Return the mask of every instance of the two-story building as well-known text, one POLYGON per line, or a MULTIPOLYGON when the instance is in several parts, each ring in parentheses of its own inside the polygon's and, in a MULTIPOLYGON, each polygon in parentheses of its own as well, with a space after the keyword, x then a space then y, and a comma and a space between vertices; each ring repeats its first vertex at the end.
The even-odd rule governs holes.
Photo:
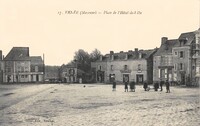
POLYGON ((43 82, 44 80, 44 71, 43 73, 44 67, 44 63, 41 56, 29 56, 29 48, 27 47, 13 47, 11 50, 2 61, 3 78, 3 82, 6 83, 11 83, 30 82, 43 82))
POLYGON ((91 66, 96 72, 96 82, 111 83, 113 80, 114 77, 117 82, 124 82, 124 78, 127 77, 128 79, 128 81, 130 81, 134 79, 137 83, 142 83, 145 81, 149 81, 147 82, 152 83, 153 79, 153 55, 156 51, 158 49, 146 50, 138 50, 138 48, 137 47, 134 51, 132 50, 127 51, 129 52, 124 52, 122 51, 118 53, 114 53, 113 51, 110 51, 110 54, 107 54, 103 56, 101 56, 99 60, 95 62, 92 62, 91 66))
POLYGON ((61 70, 60 73, 62 82, 69 83, 73 83, 78 82, 77 77, 77 70, 78 72, 76 64, 72 63, 69 64, 60 66, 62 67, 59 69, 61 70))

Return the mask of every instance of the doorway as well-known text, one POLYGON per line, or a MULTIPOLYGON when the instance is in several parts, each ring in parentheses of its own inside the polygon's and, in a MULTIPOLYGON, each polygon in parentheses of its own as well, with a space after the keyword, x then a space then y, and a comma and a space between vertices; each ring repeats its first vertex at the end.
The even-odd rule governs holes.
POLYGON ((144 79, 143 81, 143 75, 141 74, 137 74, 136 77, 136 83, 143 83, 144 79))
POLYGON ((123 74, 123 82, 129 82, 129 74, 123 74))

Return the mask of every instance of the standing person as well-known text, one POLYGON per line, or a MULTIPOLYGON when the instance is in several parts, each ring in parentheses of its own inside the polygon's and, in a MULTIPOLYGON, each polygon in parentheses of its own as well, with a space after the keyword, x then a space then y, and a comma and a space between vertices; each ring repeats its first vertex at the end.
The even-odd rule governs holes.
POLYGON ((157 91, 158 91, 159 85, 157 81, 154 83, 154 90, 157 91))
POLYGON ((167 92, 165 93, 170 93, 170 85, 168 81, 167 79, 165 83, 167 92))
POLYGON ((161 79, 160 84, 161 90, 160 91, 164 90, 163 89, 162 87, 163 85, 163 81, 161 79))
POLYGON ((113 81, 113 91, 116 91, 116 82, 114 78, 113 81))
POLYGON ((129 78, 125 77, 125 93, 127 91, 128 93, 128 79, 129 78))
POLYGON ((146 81, 144 81, 143 87, 146 92, 147 90, 148 85, 146 81))
POLYGON ((135 82, 133 78, 133 81, 130 82, 130 88, 132 92, 135 92, 135 82))

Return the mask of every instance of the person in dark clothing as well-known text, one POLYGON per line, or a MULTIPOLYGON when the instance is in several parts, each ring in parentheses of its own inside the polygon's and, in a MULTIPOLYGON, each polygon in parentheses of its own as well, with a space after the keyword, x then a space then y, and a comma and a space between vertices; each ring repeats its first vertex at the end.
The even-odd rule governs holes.
POLYGON ((160 81, 160 85, 161 89, 160 91, 164 90, 163 89, 162 87, 164 83, 163 81, 160 81))
POLYGON ((116 82, 117 81, 113 80, 113 91, 116 91, 116 82))
POLYGON ((167 79, 165 83, 167 92, 165 93, 170 93, 170 85, 168 81, 167 79))
POLYGON ((135 82, 133 78, 133 81, 130 82, 130 88, 131 92, 135 92, 135 82))
POLYGON ((148 85, 146 81, 144 81, 143 87, 145 91, 147 91, 148 85))
POLYGON ((125 87, 125 93, 127 91, 128 93, 128 79, 129 78, 125 77, 125 83, 124 81, 125 87))
POLYGON ((157 81, 154 83, 154 90, 157 91, 158 91, 159 85, 157 81))

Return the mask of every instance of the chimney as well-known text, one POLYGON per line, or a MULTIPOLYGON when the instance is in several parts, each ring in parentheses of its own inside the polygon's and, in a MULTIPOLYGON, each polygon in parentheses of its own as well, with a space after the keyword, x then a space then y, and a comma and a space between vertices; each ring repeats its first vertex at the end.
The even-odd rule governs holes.
POLYGON ((3 60, 2 50, 0 50, 0 61, 3 60))
POLYGON ((103 56, 101 54, 100 57, 100 61, 102 61, 103 56))
POLYGON ((114 51, 110 51, 110 58, 112 62, 114 59, 114 51))
POLYGON ((165 44, 168 39, 167 37, 162 37, 161 39, 161 43, 162 45, 165 44))
POLYGON ((143 58, 142 57, 142 53, 140 51, 139 55, 139 59, 143 58))
POLYGON ((125 60, 128 60, 128 53, 126 53, 125 56, 125 60))
POLYGON ((135 52, 138 52, 138 48, 135 48, 135 52))

